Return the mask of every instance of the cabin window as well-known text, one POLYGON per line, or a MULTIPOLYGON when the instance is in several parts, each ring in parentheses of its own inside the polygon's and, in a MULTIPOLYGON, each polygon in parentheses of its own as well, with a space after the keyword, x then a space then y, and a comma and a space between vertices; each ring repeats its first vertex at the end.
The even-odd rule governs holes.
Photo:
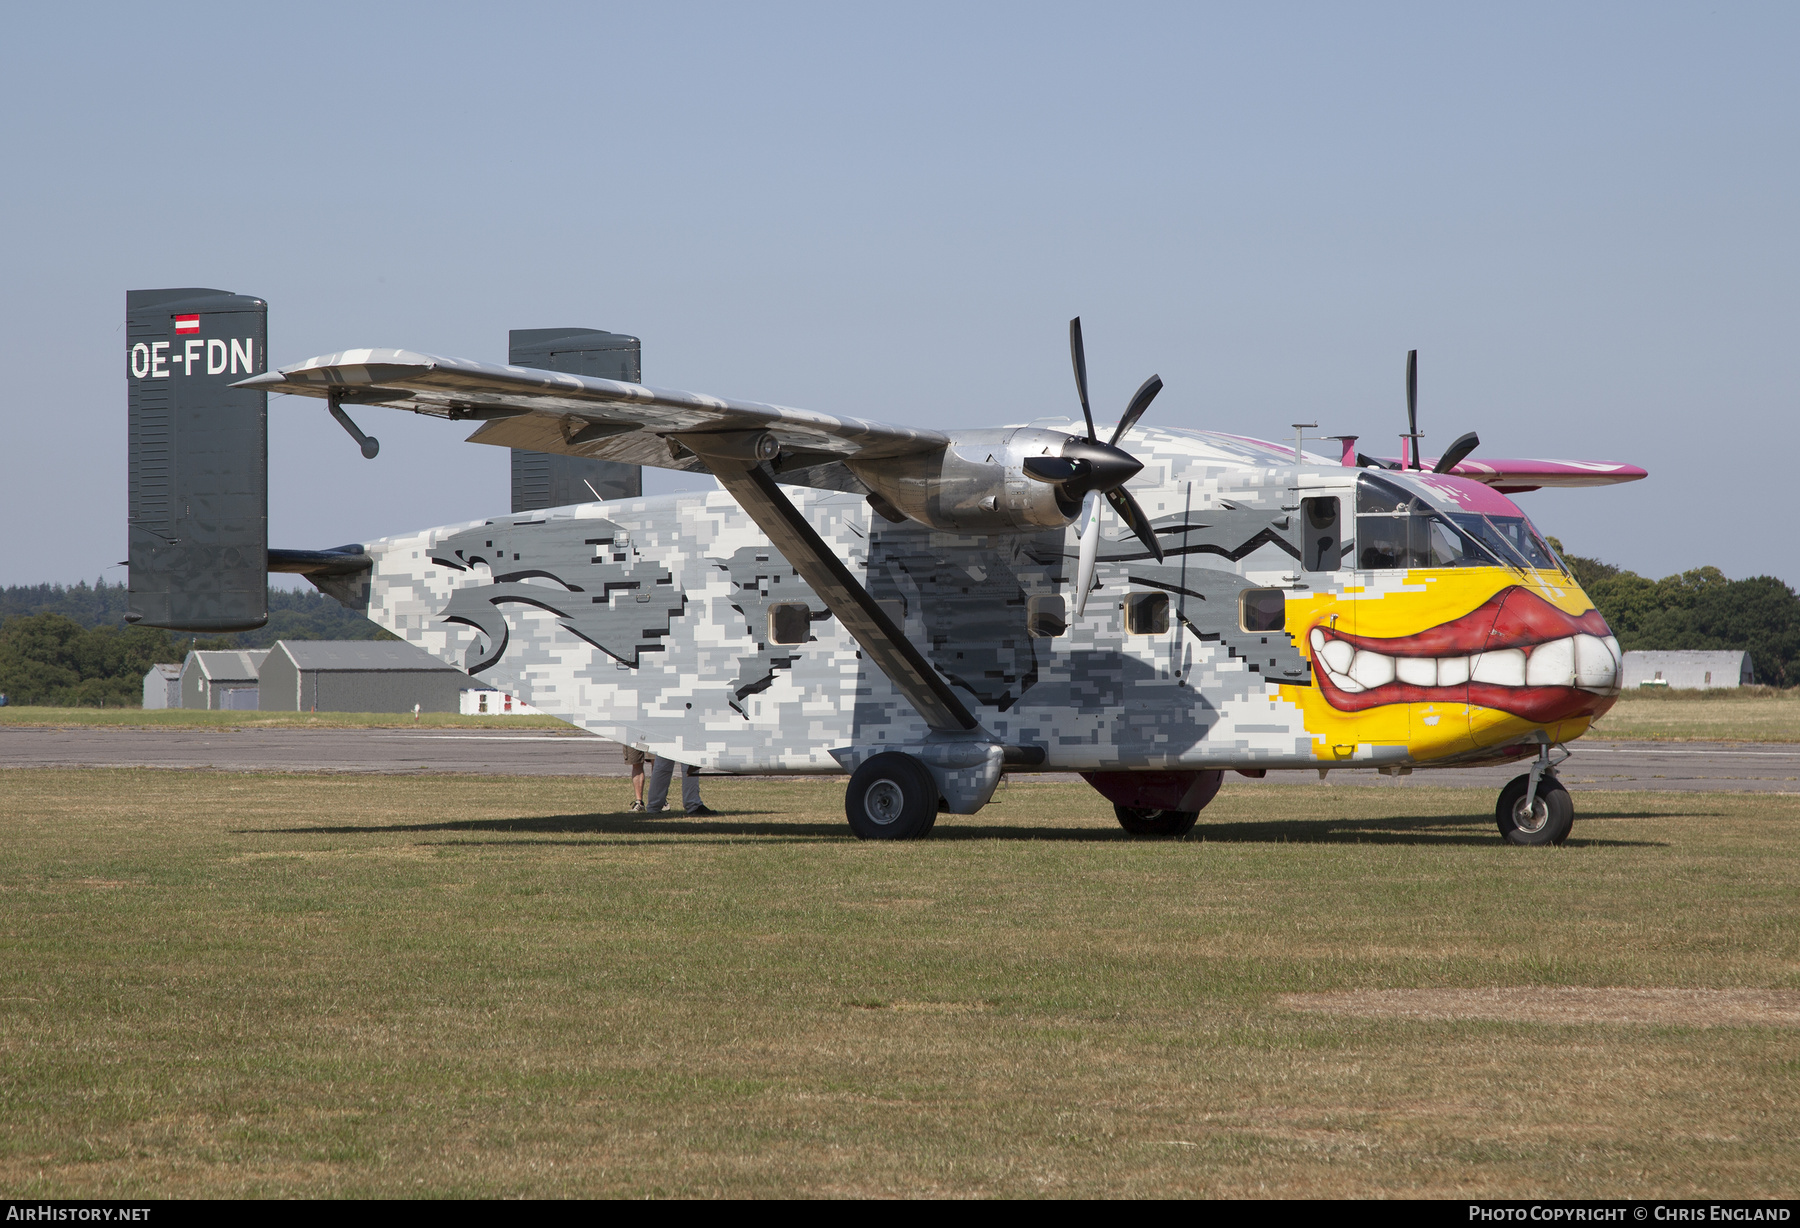
POLYGON ((1285 626, 1285 593, 1278 589, 1246 589, 1240 593, 1240 624, 1243 630, 1256 632, 1281 631, 1285 626))
POLYGON ((1129 594, 1125 602, 1126 627, 1128 634, 1150 635, 1165 634, 1169 628, 1169 598, 1167 593, 1159 592, 1129 594))
POLYGON ((1340 500, 1336 497, 1312 497, 1303 500, 1304 523, 1303 566, 1307 571, 1336 571, 1341 557, 1340 500))
POLYGON ((778 603, 770 606, 768 611, 769 641, 776 644, 804 644, 810 637, 810 609, 805 603, 778 603))
POLYGON ((1065 599, 1058 595, 1033 596, 1028 601, 1027 624, 1028 634, 1034 638, 1055 638, 1065 634, 1067 629, 1066 606, 1065 599))
POLYGON ((901 599, 882 599, 876 603, 897 628, 904 628, 907 607, 905 601, 901 599))

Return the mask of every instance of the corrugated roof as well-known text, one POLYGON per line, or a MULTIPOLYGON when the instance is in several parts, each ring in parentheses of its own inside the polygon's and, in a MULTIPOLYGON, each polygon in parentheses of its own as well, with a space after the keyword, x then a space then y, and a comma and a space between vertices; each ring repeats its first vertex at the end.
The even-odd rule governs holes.
POLYGON ((1624 654, 1624 662, 1652 665, 1692 665, 1705 667, 1737 669, 1749 654, 1743 650, 1716 651, 1708 650, 1632 650, 1624 654))
POLYGON ((189 659, 195 662, 203 677, 213 682, 258 682, 261 664, 270 650, 250 650, 246 651, 197 651, 189 653, 189 659))
POLYGON ((300 670, 305 672, 438 671, 461 672, 424 650, 403 641, 282 641, 277 642, 276 650, 285 652, 300 670))

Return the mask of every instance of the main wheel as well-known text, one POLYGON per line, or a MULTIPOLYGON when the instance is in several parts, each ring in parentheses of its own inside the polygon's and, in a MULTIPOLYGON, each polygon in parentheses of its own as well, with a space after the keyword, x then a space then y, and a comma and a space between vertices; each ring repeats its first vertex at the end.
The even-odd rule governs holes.
POLYGON ((1510 782, 1501 792, 1496 809, 1497 826, 1504 839, 1514 845, 1544 845, 1561 844, 1570 833, 1574 819, 1574 807, 1569 793, 1556 777, 1546 774, 1540 779, 1531 809, 1527 812, 1525 799, 1529 784, 1529 775, 1521 775, 1510 782))
POLYGON ((1136 808, 1115 804, 1115 813, 1120 824, 1126 832, 1134 836, 1147 837, 1179 838, 1186 835, 1194 826, 1198 817, 1198 811, 1183 811, 1136 808))
POLYGON ((846 816, 854 834, 861 839, 911 839, 926 836, 935 824, 940 799, 936 784, 926 767, 913 757, 899 752, 881 752, 863 763, 852 776, 845 796, 846 816))

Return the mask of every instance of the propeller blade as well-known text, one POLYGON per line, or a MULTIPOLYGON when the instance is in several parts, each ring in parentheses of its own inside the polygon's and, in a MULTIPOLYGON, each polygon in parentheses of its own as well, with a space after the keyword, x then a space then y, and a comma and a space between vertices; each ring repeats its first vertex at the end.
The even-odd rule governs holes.
POLYGON ((1082 460, 1061 457, 1033 456, 1023 460, 1022 467, 1027 476, 1039 481, 1049 483, 1061 483, 1069 480, 1081 472, 1086 465, 1082 460))
POLYGON ((1417 349, 1408 352, 1406 379, 1406 386, 1410 447, 1410 467, 1416 469, 1421 467, 1419 456, 1419 438, 1417 428, 1417 349))
POLYGON ((1148 519, 1129 492, 1121 486, 1107 491, 1106 496, 1114 509, 1160 563, 1164 558, 1164 551, 1153 530, 1148 519))
POLYGON ((1089 403, 1085 357, 1080 318, 1075 316, 1070 322, 1070 343, 1072 360, 1080 401, 1087 427, 1087 438, 1091 443, 1098 440, 1089 403))
POLYGON ((1476 432, 1468 432, 1457 438, 1450 446, 1434 466, 1434 472, 1442 474, 1448 473, 1467 456, 1480 445, 1480 440, 1476 432))
POLYGON ((1144 382, 1133 396, 1123 416, 1116 427, 1109 443, 1115 447, 1120 438, 1133 427, 1162 389, 1163 383, 1158 375, 1153 375, 1144 382))
POLYGON ((1098 530, 1099 496, 1097 492, 1089 492, 1085 499, 1081 515, 1076 523, 1080 539, 1075 599, 1075 614, 1078 619, 1083 615, 1089 592, 1093 584, 1100 535, 1098 530))

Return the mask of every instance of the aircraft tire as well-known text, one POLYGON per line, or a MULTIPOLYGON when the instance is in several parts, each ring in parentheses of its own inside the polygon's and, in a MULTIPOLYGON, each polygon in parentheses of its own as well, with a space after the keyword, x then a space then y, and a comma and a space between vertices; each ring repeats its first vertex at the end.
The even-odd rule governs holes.
POLYGON ((1554 776, 1546 775, 1540 780, 1531 814, 1527 815, 1524 808, 1525 795, 1529 786, 1529 775, 1519 775, 1502 790, 1496 808, 1497 825, 1503 838, 1510 844, 1526 846, 1556 845, 1564 842, 1570 833, 1574 819, 1573 802, 1567 790, 1554 776))
POLYGON ((935 824, 940 800, 936 784, 927 768, 914 757, 898 752, 882 752, 865 761, 853 774, 845 796, 846 817, 853 832, 860 839, 904 840, 926 837, 935 824))
POLYGON ((1136 808, 1115 804, 1115 814, 1122 828, 1131 836, 1159 838, 1179 838, 1188 834, 1197 822, 1198 812, 1136 808))

